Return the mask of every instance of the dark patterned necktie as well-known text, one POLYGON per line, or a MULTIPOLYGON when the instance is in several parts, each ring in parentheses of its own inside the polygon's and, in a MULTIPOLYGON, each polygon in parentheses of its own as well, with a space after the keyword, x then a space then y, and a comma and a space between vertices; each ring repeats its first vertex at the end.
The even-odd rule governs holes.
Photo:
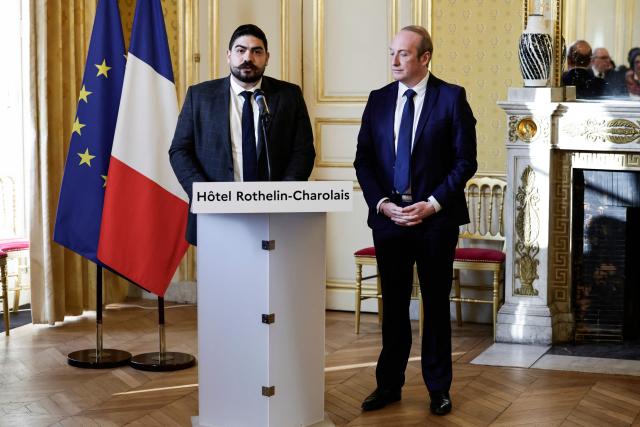
POLYGON ((408 189, 410 184, 411 166, 411 150, 415 107, 413 97, 417 94, 413 89, 407 89, 404 94, 406 101, 403 110, 398 134, 396 156, 394 172, 394 188, 397 193, 404 194, 408 189))
POLYGON ((242 151, 243 173, 243 181, 258 181, 258 173, 257 158, 255 134, 254 119, 252 104, 251 99, 254 92, 244 91, 240 94, 244 97, 244 103, 242 111, 242 151))

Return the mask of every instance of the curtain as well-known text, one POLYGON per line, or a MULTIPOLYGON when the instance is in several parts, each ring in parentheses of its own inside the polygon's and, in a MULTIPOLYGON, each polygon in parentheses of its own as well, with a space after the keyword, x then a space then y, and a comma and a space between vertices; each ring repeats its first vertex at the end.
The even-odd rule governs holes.
MULTIPOLYGON (((80 315, 84 310, 95 309, 96 285, 96 265, 55 243, 52 239, 59 192, 67 153, 95 10, 96 2, 83 0, 29 0, 25 6, 23 23, 29 22, 30 35, 24 62, 24 97, 25 145, 30 161, 30 170, 28 187, 31 199, 29 208, 31 249, 30 254, 32 303, 33 322, 51 324, 64 320, 64 315, 80 315)), ((128 282, 105 270, 103 283, 104 303, 123 301, 128 292, 128 282)))

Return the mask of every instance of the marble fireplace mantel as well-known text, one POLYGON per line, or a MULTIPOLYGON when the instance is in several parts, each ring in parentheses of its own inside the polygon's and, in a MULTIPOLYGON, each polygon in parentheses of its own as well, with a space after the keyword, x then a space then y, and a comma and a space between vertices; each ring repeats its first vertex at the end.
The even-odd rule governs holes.
POLYGON ((564 88, 509 88, 508 100, 497 104, 507 113, 507 176, 508 190, 505 205, 505 227, 507 246, 505 285, 505 302, 498 314, 496 338, 497 342, 541 344, 569 341, 573 339, 574 327, 571 278, 571 222, 572 168, 640 171, 640 102, 626 101, 566 101, 576 97, 564 88))

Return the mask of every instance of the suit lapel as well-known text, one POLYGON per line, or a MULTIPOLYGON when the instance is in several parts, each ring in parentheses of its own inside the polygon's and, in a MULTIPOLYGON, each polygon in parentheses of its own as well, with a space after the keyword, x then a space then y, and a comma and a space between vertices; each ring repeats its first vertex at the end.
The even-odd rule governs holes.
POLYGON ((419 138, 438 99, 441 81, 432 74, 431 74, 428 79, 426 91, 421 113, 419 119, 418 125, 416 129, 414 147, 415 149, 415 144, 419 143, 421 139, 419 138))
POLYGON ((385 95, 385 99, 383 101, 383 112, 382 119, 379 125, 381 129, 385 129, 384 141, 385 147, 385 151, 392 164, 395 162, 395 156, 396 158, 394 127, 396 105, 398 93, 398 84, 396 81, 394 84, 390 85, 385 95))
POLYGON ((220 127, 220 141, 225 155, 230 161, 232 165, 233 163, 231 152, 230 121, 230 78, 228 75, 217 88, 213 92, 211 97, 212 101, 212 113, 217 122, 226 124, 220 127))

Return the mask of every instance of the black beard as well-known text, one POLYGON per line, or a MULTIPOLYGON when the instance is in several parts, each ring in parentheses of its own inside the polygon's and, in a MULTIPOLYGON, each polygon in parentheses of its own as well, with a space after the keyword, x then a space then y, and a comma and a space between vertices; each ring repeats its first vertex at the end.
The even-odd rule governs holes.
POLYGON ((255 72, 251 75, 243 75, 241 71, 247 64, 243 64, 238 67, 230 67, 231 73, 236 79, 242 82, 247 83, 254 83, 260 80, 263 76, 264 70, 258 70, 255 66, 251 65, 251 69, 255 72))

